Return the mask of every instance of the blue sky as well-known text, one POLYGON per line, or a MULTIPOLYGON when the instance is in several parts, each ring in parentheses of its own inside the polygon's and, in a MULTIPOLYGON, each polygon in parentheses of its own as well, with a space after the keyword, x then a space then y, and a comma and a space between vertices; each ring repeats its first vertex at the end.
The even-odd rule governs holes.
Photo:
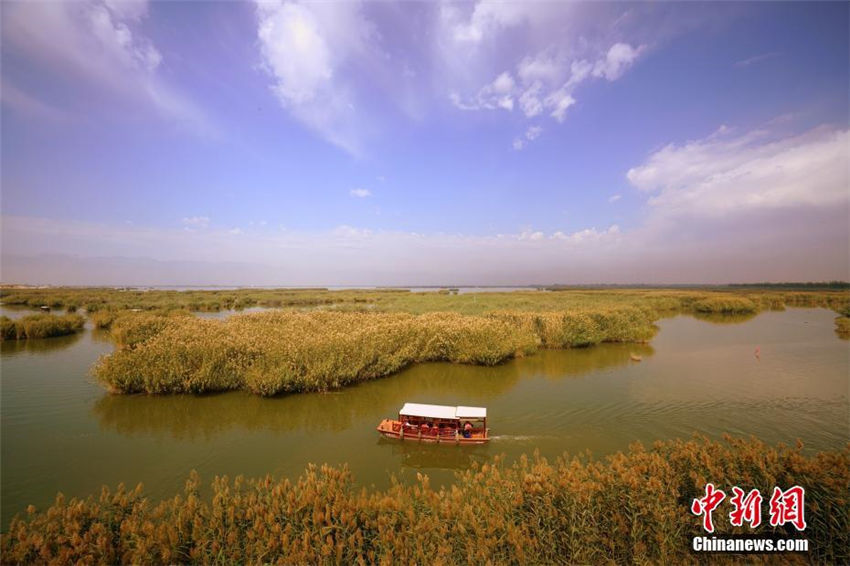
POLYGON ((165 2, 90 0, 70 3, 2 3, 2 281, 89 284, 496 284, 628 282, 657 283, 850 279, 848 157, 850 6, 846 3, 429 3, 165 2))

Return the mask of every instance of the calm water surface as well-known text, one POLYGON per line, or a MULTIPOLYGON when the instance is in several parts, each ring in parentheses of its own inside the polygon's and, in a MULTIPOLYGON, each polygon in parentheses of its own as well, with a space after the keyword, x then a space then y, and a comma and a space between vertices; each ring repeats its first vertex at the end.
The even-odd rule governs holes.
POLYGON ((509 459, 538 450, 546 457, 586 450, 602 455, 626 448, 630 442, 691 436, 696 431, 716 438, 725 432, 758 436, 771 443, 803 440, 808 450, 838 449, 850 440, 850 343, 836 338, 831 310, 794 309, 783 312, 768 312, 750 319, 699 320, 684 316, 659 321, 660 332, 649 345, 603 345, 583 350, 550 351, 490 368, 435 363, 415 366, 397 375, 329 394, 309 394, 269 399, 238 393, 191 397, 109 396, 87 374, 94 360, 113 349, 105 332, 89 330, 73 337, 2 343, 0 408, 2 447, 0 503, 3 527, 30 503, 44 507, 60 490, 68 496, 94 494, 104 485, 144 483, 146 492, 157 499, 180 491, 189 471, 196 468, 207 483, 215 474, 298 475, 309 462, 348 463, 360 484, 386 487, 391 474, 404 480, 426 472, 435 485, 451 481, 454 471, 504 452, 509 459), (383 417, 393 416, 405 401, 488 406, 493 442, 483 447, 432 446, 379 439, 374 428, 383 417), (630 361, 631 352, 644 357, 642 362, 630 361))

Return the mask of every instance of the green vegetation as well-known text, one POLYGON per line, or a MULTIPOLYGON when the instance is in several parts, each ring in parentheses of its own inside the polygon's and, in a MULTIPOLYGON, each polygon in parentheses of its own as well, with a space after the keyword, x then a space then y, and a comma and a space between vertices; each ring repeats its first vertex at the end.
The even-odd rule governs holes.
POLYGON ((413 363, 431 361, 493 365, 515 356, 527 355, 542 347, 557 348, 592 345, 602 342, 637 342, 649 340, 654 332, 651 313, 637 308, 621 308, 588 312, 552 313, 500 312, 482 316, 466 316, 453 313, 429 313, 425 314, 315 311, 311 312, 269 312, 238 315, 219 321, 179 315, 125 314, 112 321, 111 333, 121 348, 100 359, 94 370, 97 379, 113 391, 125 393, 191 393, 243 389, 262 395, 327 390, 391 374, 413 363))
POLYGON ((743 297, 728 296, 726 297, 714 297, 697 301, 693 305, 693 309, 699 313, 709 313, 738 314, 755 313, 758 309, 757 305, 750 299, 743 297))
MULTIPOLYGON (((415 362, 436 361, 490 365, 543 348, 587 347, 602 342, 643 342, 652 337, 654 320, 677 313, 690 313, 703 317, 737 317, 738 322, 765 309, 780 310, 790 306, 831 308, 846 318, 850 312, 850 292, 839 289, 788 291, 781 289, 724 288, 565 289, 466 294, 387 289, 330 291, 325 289, 252 289, 197 291, 174 291, 89 288, 0 289, 3 304, 69 306, 84 305, 96 328, 109 328, 120 349, 100 361, 93 372, 104 385, 115 392, 180 393, 244 389, 263 395, 332 389, 393 373, 415 362), (232 317, 225 321, 197 319, 189 311, 213 311, 257 306, 274 307, 274 312, 232 317)), ((836 321, 840 335, 847 323, 836 321)))
MULTIPOLYGON (((639 445, 601 461, 582 457, 562 457, 551 463, 540 457, 522 458, 509 467, 501 459, 457 474, 454 485, 436 490, 423 475, 415 485, 394 484, 384 491, 358 489, 346 468, 310 466, 295 483, 269 477, 253 479, 218 477, 212 482, 212 497, 201 497, 199 476, 191 474, 184 493, 154 504, 143 495, 141 486, 129 491, 120 485, 114 493, 104 487, 99 497, 67 501, 60 493, 51 507, 15 518, 0 543, 4 563, 183 563, 190 564, 235 563, 335 564, 693 563, 690 537, 704 535, 700 520, 689 511, 692 499, 703 496, 708 481, 730 494, 732 485, 769 494, 774 487, 804 486, 809 555, 784 555, 782 559, 804 563, 847 563, 850 559, 850 448, 806 457, 800 447, 768 447, 756 439, 661 441, 648 450, 639 445)), ((717 534, 750 533, 798 538, 792 525, 772 528, 766 519, 758 529, 730 526, 726 502, 713 515, 717 534)), ((768 554, 724 557, 747 562, 770 560, 768 554)))
POLYGON ((743 288, 772 289, 804 289, 808 290, 815 289, 850 289, 850 282, 842 281, 826 281, 822 282, 788 282, 770 283, 766 282, 760 283, 738 284, 730 284, 729 287, 734 288, 738 287, 743 288))
POLYGON ((66 308, 73 305, 85 308, 89 315, 98 311, 147 310, 184 310, 202 312, 260 307, 300 310, 307 309, 368 310, 417 313, 434 312, 455 312, 463 314, 484 314, 495 311, 512 310, 547 312, 631 306, 650 308, 659 311, 692 312, 696 302, 744 298, 756 304, 757 309, 778 308, 789 306, 837 308, 850 305, 850 291, 839 289, 788 291, 778 288, 763 289, 744 287, 656 289, 648 288, 586 288, 464 294, 432 292, 411 292, 401 289, 349 290, 334 291, 323 289, 250 289, 193 291, 116 289, 108 288, 58 288, 0 288, 0 300, 3 304, 28 306, 34 308, 46 305, 56 308, 66 308))
POLYGON ((85 321, 84 317, 76 314, 59 315, 45 314, 33 314, 14 320, 4 316, 0 316, 0 340, 14 340, 44 338, 73 334, 83 328, 85 321))

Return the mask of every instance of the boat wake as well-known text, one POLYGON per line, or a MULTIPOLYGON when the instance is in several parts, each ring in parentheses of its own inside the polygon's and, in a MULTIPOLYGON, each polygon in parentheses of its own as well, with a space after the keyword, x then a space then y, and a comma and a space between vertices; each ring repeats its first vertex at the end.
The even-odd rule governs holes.
POLYGON ((521 441, 536 440, 557 438, 553 436, 535 435, 493 435, 489 437, 491 441, 521 441))

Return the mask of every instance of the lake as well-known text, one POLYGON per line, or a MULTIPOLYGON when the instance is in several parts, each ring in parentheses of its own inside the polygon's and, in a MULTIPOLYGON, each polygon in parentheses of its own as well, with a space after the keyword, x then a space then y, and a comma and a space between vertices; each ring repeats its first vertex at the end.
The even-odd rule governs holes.
POLYGON ((803 441, 808 451, 842 448, 850 439, 850 343, 835 336, 832 310, 791 309, 747 318, 713 318, 701 320, 685 315, 659 321, 659 334, 647 345, 605 344, 587 349, 551 350, 491 368, 437 363, 417 365, 391 377, 326 394, 305 394, 266 399, 239 392, 193 397, 112 396, 105 393, 87 374, 96 358, 114 349, 105 332, 89 329, 77 336, 3 343, 0 359, 0 411, 2 443, 2 526, 30 503, 42 507, 52 502, 58 490, 69 496, 96 494, 102 485, 145 483, 145 492, 156 499, 180 492, 190 470, 197 470, 207 485, 215 474, 297 476, 309 462, 347 463, 361 485, 388 486, 392 474, 404 481, 425 472, 435 485, 450 482, 455 471, 504 453, 509 459, 538 450, 545 457, 587 451, 599 456, 627 448, 630 443, 689 436, 696 432, 719 438, 724 433, 757 436, 770 443, 803 441), (382 418, 394 416, 405 401, 488 406, 492 442, 485 446, 424 445, 380 439, 374 429, 382 418), (630 360, 631 353, 643 356, 641 363, 630 360))

